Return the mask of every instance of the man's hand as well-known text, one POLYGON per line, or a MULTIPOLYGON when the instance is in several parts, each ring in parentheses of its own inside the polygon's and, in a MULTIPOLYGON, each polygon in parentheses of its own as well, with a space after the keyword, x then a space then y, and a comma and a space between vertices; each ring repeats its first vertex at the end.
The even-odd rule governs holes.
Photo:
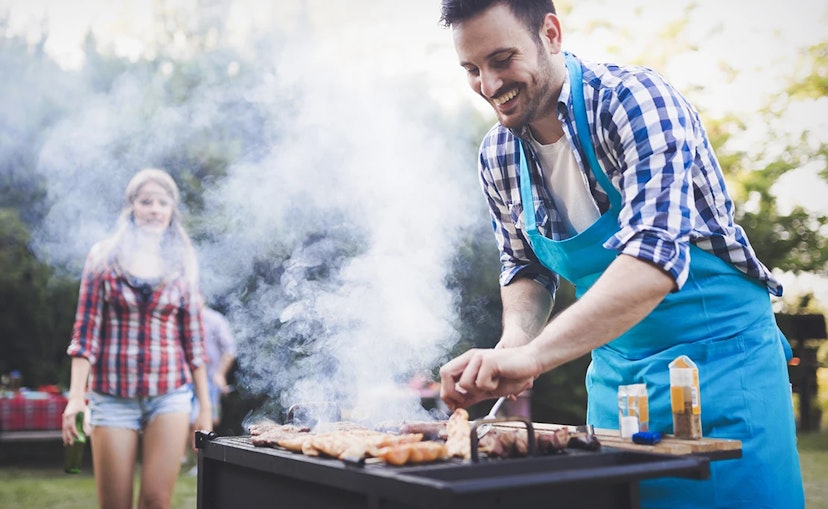
POLYGON ((522 331, 518 331, 514 334, 508 335, 504 334, 499 341, 495 346, 496 349, 503 348, 510 348, 522 346, 527 344, 533 339, 529 335, 522 331))
POLYGON ((493 349, 472 349, 445 364, 440 370, 441 384, 441 399, 453 410, 460 407, 464 408, 484 400, 501 396, 516 395, 532 387, 535 377, 541 373, 541 367, 530 345, 521 347, 493 349))
POLYGON ((216 372, 213 376, 212 382, 214 386, 218 388, 221 394, 228 394, 229 390, 227 382, 224 374, 220 372, 216 372))

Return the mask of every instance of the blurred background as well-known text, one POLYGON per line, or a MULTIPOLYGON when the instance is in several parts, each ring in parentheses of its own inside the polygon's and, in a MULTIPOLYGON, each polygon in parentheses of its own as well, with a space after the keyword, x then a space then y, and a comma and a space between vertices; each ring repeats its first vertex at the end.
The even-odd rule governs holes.
MULTIPOLYGON (((335 399, 359 415, 393 414, 412 416, 436 406, 433 382, 440 364, 471 346, 491 347, 499 337, 498 255, 475 174, 477 146, 494 119, 487 105, 469 91, 448 31, 439 26, 439 1, 321 0, 153 0, 111 1, 0 0, 0 366, 4 394, 44 399, 68 388, 69 360, 66 355, 83 261, 90 247, 113 228, 128 179, 142 167, 160 167, 171 173, 182 189, 188 229, 199 253, 202 289, 210 303, 229 318, 239 349, 219 433, 240 434, 243 423, 261 416, 278 419, 291 403, 335 399)), ((691 99, 701 113, 725 171, 738 216, 761 258, 783 281, 787 293, 773 304, 798 353, 791 369, 802 430, 819 430, 828 420, 824 315, 828 306, 828 124, 828 7, 821 1, 684 0, 675 2, 590 0, 556 2, 563 23, 565 48, 589 60, 644 64, 661 72, 691 99)), ((540 378, 528 402, 534 420, 579 424, 585 419, 584 373, 588 357, 540 378)), ((557 312, 573 301, 571 287, 562 288, 557 312)))

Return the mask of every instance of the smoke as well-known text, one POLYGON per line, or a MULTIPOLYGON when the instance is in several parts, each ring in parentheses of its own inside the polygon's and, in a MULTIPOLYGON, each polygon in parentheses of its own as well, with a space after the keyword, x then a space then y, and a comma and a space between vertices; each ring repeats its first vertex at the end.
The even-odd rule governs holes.
POLYGON ((445 285, 460 237, 484 219, 474 173, 474 134, 453 129, 458 111, 448 110, 422 69, 428 65, 416 37, 418 30, 433 33, 439 8, 406 1, 391 9, 382 2, 327 3, 298 9, 244 51, 234 52, 220 46, 193 62, 166 60, 160 65, 135 64, 105 88, 88 79, 75 107, 48 131, 40 151, 37 171, 46 177, 50 209, 35 237, 37 252, 54 263, 78 271, 88 249, 110 230, 120 207, 126 182, 141 167, 156 166, 169 170, 179 181, 200 189, 198 219, 189 229, 198 246, 204 294, 220 299, 234 328, 239 352, 238 382, 247 393, 269 396, 283 406, 335 402, 351 418, 371 422, 391 418, 427 418, 416 392, 405 388, 410 377, 436 370, 457 342, 457 298, 445 285), (220 179, 202 179, 190 162, 222 159, 227 169, 220 179), (185 98, 176 98, 176 80, 195 79, 185 98))
MULTIPOLYGON (((365 70, 353 67, 350 59, 341 62, 328 45, 315 45, 306 39, 298 46, 286 45, 277 60, 294 62, 286 81, 277 76, 255 95, 266 100, 291 92, 291 117, 283 136, 276 140, 260 164, 234 165, 224 185, 209 196, 209 201, 240 224, 235 242, 202 246, 203 259, 224 259, 228 248, 247 246, 241 252, 255 252, 263 237, 273 239, 284 259, 278 285, 259 288, 231 312, 236 321, 270 325, 271 329, 252 331, 247 345, 257 350, 264 345, 278 353, 274 356, 250 355, 245 365, 246 381, 255 392, 279 393, 283 404, 336 401, 360 419, 415 415, 420 406, 417 394, 398 391, 413 374, 433 370, 454 344, 454 296, 444 288, 453 240, 469 219, 468 190, 461 187, 454 169, 468 167, 433 117, 422 112, 434 109, 422 83, 372 78, 368 72, 383 65, 380 55, 359 55, 374 64, 365 70)), ((254 263, 255 256, 235 263, 254 263)))

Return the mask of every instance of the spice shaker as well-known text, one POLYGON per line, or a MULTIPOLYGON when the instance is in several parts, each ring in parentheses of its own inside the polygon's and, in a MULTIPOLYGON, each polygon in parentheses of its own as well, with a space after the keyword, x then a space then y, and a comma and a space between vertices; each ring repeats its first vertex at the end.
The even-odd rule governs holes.
POLYGON ((646 383, 635 384, 619 386, 618 391, 619 427, 622 438, 629 438, 636 433, 649 430, 649 418, 648 397, 646 383))
POLYGON ((673 422, 673 433, 676 438, 689 439, 698 439, 702 438, 701 417, 701 406, 698 369, 695 363, 685 355, 681 355, 669 364, 670 391, 673 422))

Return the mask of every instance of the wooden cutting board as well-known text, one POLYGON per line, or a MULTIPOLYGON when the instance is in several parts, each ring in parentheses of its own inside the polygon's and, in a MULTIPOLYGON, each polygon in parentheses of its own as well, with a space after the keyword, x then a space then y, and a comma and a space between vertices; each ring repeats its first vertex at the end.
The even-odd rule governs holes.
MULTIPOLYGON (((595 429, 594 433, 603 446, 634 451, 678 455, 698 454, 708 456, 712 459, 729 459, 741 457, 741 441, 724 439, 704 438, 697 440, 678 439, 671 435, 664 435, 660 443, 653 445, 641 445, 633 443, 631 439, 621 438, 619 430, 603 429, 595 429)), ((567 425, 540 423, 533 423, 535 430, 555 430, 566 426, 572 434, 578 435, 576 427, 567 425)), ((497 423, 496 426, 513 427, 525 427, 522 423, 507 423, 497 423)))
POLYGON ((741 457, 741 441, 724 439, 703 438, 696 440, 678 439, 671 435, 664 435, 661 441, 654 445, 645 445, 635 444, 631 439, 621 438, 619 430, 595 429, 595 435, 604 446, 630 450, 677 455, 698 454, 704 454, 716 459, 735 458, 741 457))

